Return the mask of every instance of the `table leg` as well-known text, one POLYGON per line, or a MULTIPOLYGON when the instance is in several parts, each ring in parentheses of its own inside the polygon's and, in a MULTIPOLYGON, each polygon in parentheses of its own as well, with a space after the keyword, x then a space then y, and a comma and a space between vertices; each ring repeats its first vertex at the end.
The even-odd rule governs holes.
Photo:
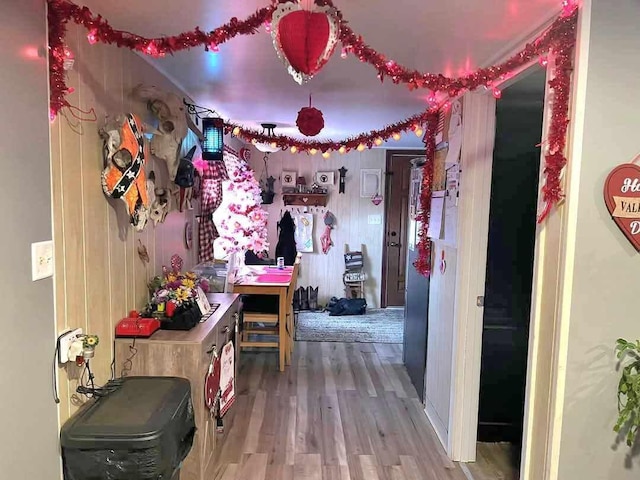
POLYGON ((286 314, 287 310, 286 301, 287 288, 282 288, 279 295, 279 349, 279 368, 281 372, 285 370, 285 359, 286 349, 288 348, 286 324, 286 314))

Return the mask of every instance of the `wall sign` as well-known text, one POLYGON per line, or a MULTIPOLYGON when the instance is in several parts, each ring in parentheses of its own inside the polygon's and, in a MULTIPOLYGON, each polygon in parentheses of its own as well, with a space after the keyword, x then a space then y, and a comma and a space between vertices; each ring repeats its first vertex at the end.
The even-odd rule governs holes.
POLYGON ((606 206, 613 219, 616 224, 635 248, 640 252, 640 167, 634 163, 626 163, 618 166, 612 170, 606 180, 604 188, 604 197, 606 206))

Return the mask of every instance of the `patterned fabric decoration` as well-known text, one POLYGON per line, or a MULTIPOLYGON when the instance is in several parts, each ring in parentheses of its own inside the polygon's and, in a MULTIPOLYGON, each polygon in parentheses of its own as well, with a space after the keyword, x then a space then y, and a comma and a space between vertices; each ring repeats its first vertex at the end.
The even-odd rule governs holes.
POLYGON ((362 252, 358 251, 347 252, 344 256, 345 260, 345 269, 350 270, 358 269, 363 267, 363 256, 362 252))
POLYGON ((147 225, 149 202, 144 168, 145 158, 145 145, 141 122, 134 114, 127 114, 122 117, 118 117, 119 125, 116 130, 113 126, 104 129, 103 134, 104 140, 104 154, 107 164, 102 173, 102 187, 105 194, 115 199, 121 199, 126 203, 131 223, 139 232, 147 225), (127 165, 117 159, 116 154, 122 150, 127 151, 131 157, 131 163, 127 165))
POLYGON ((214 260, 213 242, 219 236, 216 228, 213 222, 212 216, 222 202, 222 181, 228 179, 228 176, 224 162, 207 162, 202 175, 201 184, 201 215, 199 225, 199 261, 200 263, 214 260))

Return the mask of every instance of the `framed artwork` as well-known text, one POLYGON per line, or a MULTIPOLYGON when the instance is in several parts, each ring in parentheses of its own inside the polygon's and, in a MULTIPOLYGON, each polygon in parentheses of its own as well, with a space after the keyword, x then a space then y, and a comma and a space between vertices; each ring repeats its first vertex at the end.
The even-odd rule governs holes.
POLYGON ((297 172, 293 171, 282 171, 281 178, 282 186, 285 187, 295 187, 296 185, 297 176, 297 172))
POLYGON ((364 198, 370 198, 375 195, 380 193, 381 185, 381 169, 362 169, 360 172, 360 196, 364 198))
POLYGON ((315 175, 315 181, 318 185, 325 186, 333 185, 334 183, 335 172, 331 171, 318 171, 315 175))

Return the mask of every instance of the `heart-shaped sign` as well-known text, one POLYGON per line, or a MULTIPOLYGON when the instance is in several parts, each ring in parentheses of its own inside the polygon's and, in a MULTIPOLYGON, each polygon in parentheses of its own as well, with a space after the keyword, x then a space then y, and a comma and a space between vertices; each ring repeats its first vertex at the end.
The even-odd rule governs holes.
POLYGON ((338 42, 339 28, 339 20, 336 9, 332 7, 315 5, 313 10, 304 10, 298 2, 287 2, 279 5, 272 15, 272 34, 274 47, 278 55, 288 67, 288 71, 299 84, 307 81, 315 75, 327 62, 333 53, 338 42))
POLYGON ((636 249, 640 252, 640 167, 632 163, 618 165, 608 176, 605 183, 604 192, 604 197, 607 208, 614 221, 627 238, 636 249))

